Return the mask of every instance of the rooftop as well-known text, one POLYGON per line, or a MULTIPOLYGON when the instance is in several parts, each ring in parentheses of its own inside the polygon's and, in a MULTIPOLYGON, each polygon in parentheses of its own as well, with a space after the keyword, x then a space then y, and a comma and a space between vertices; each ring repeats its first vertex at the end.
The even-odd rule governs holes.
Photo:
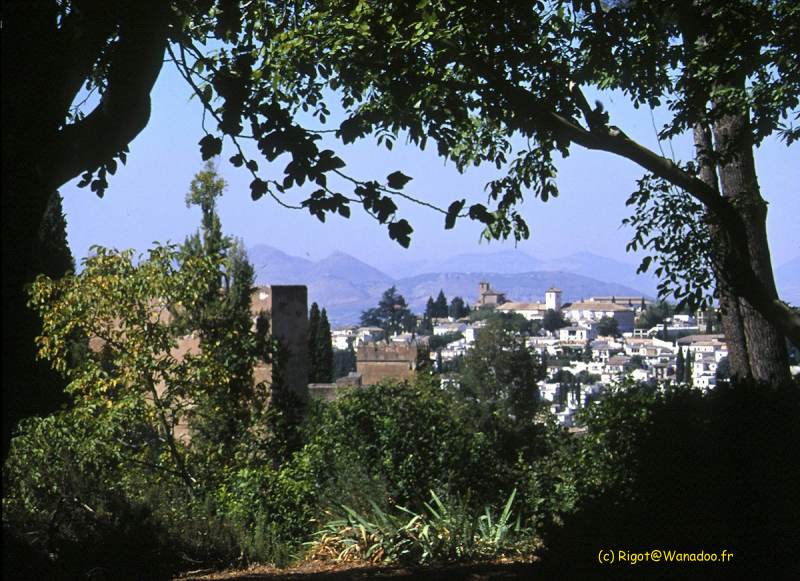
POLYGON ((631 311, 632 309, 627 305, 623 305, 616 303, 590 300, 588 301, 579 301, 571 303, 569 306, 565 307, 565 310, 576 311, 588 310, 597 311, 631 311))

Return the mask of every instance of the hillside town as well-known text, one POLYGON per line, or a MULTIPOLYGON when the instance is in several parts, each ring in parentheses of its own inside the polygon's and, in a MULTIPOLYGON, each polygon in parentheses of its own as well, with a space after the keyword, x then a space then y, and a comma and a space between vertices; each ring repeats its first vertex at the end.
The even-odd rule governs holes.
MULTIPOLYGON (((576 412, 607 391, 627 380, 658 385, 685 383, 706 390, 712 389, 727 376, 727 345, 723 335, 716 332, 706 313, 689 314, 671 313, 656 325, 646 327, 648 310, 658 305, 644 296, 594 296, 571 302, 563 302, 561 289, 549 288, 541 302, 515 302, 488 282, 481 282, 469 316, 436 317, 431 322, 429 335, 401 331, 388 336, 379 326, 348 326, 331 331, 332 345, 336 351, 355 350, 357 368, 331 385, 311 384, 311 396, 327 399, 334 397, 337 390, 373 384, 386 379, 410 379, 425 359, 431 369, 442 374, 442 382, 458 381, 458 373, 449 372, 469 353, 486 325, 488 314, 530 322, 529 330, 523 333, 526 347, 538 356, 547 373, 539 385, 540 397, 564 426, 573 426, 576 412)), ((423 325, 423 317, 418 317, 418 324, 423 325)))

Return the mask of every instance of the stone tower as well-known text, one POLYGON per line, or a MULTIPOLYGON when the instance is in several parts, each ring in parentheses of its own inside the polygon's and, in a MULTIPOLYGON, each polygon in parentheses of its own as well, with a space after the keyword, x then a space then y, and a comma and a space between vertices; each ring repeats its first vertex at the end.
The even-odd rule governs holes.
POLYGON ((561 296, 562 292, 561 290, 557 288, 551 287, 546 291, 545 296, 546 309, 551 309, 557 312, 560 311, 562 304, 561 296))
POLYGON ((262 378, 270 381, 278 379, 275 375, 279 368, 286 387, 305 401, 308 397, 309 355, 307 338, 308 322, 307 287, 303 285, 273 285, 259 287, 253 292, 251 308, 255 318, 264 311, 269 322, 269 334, 279 341, 281 362, 277 367, 260 369, 256 369, 257 380, 262 378))

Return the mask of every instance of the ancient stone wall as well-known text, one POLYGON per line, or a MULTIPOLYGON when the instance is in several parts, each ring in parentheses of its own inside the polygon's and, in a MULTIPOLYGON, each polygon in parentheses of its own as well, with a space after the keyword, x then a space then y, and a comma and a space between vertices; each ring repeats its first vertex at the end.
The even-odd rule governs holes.
POLYGON ((391 379, 405 380, 413 378, 417 367, 418 347, 417 343, 406 343, 388 344, 383 342, 364 343, 357 350, 357 371, 362 377, 362 385, 374 385, 382 380, 391 379))

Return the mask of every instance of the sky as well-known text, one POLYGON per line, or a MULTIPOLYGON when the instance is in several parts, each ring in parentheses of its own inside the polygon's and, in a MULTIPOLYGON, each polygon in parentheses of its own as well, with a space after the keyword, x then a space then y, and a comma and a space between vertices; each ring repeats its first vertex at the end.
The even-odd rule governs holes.
MULTIPOLYGON (((87 188, 77 189, 77 179, 62 187, 70 247, 78 262, 87 255, 92 244, 145 252, 155 242, 181 242, 200 225, 200 209, 186 207, 184 198, 194 174, 203 168, 197 143, 203 135, 201 108, 170 63, 166 63, 152 94, 151 122, 130 145, 127 164, 119 168, 102 200, 87 188)), ((226 162, 234 152, 230 143, 225 144, 218 170, 229 186, 218 206, 224 232, 242 239, 247 247, 266 243, 293 255, 319 261, 334 251, 343 251, 379 268, 437 255, 441 257, 514 248, 514 241, 480 243, 481 226, 467 219, 459 220, 453 230, 445 231, 443 215, 426 208, 398 201, 401 215, 415 228, 409 250, 389 239, 386 229, 354 206, 350 220, 330 214, 324 225, 304 210, 285 210, 267 196, 256 202, 250 200, 249 173, 226 162)), ((516 245, 519 250, 548 260, 578 252, 589 252, 633 263, 639 258, 624 251, 633 232, 619 224, 629 213, 624 202, 643 172, 637 165, 613 155, 573 146, 571 155, 558 163, 560 196, 545 203, 531 197, 521 207, 531 229, 531 238, 516 245)), ((492 168, 472 168, 463 175, 436 155, 435 144, 422 151, 398 141, 391 152, 369 140, 346 147, 332 140, 322 143, 340 153, 351 175, 364 179, 381 179, 397 169, 414 178, 404 190, 441 207, 465 196, 469 203, 486 203, 485 183, 500 174, 492 168)), ((796 224, 800 211, 798 147, 790 148, 771 138, 755 154, 763 196, 769 202, 768 229, 774 265, 778 266, 800 255, 796 224)), ((611 116, 611 122, 643 145, 658 150, 654 123, 658 125, 659 113, 633 109, 620 94, 599 95, 611 116)), ((689 138, 679 138, 670 144, 661 144, 667 154, 686 159, 692 154, 689 138)), ((285 157, 269 165, 252 147, 264 176, 281 179, 285 157)), ((339 126, 335 115, 326 128, 339 126)), ((301 199, 299 192, 290 194, 295 203, 301 199)))

